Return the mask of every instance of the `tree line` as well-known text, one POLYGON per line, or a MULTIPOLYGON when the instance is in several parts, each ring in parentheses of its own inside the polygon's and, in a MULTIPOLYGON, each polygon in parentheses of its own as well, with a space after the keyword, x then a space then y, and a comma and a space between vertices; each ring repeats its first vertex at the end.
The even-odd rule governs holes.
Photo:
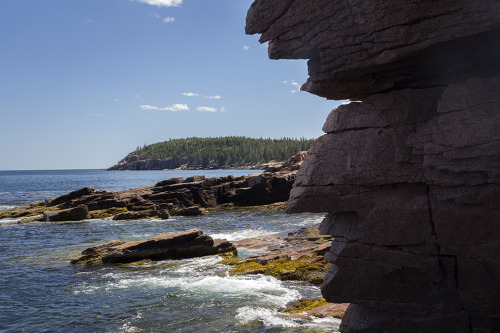
POLYGON ((195 137, 183 139, 171 139, 167 141, 138 147, 133 153, 128 155, 126 160, 135 154, 134 159, 143 160, 156 160, 168 162, 169 168, 176 168, 186 164, 189 167, 239 167, 276 161, 285 161, 295 154, 299 151, 308 150, 314 140, 303 138, 298 139, 285 137, 279 139, 263 138, 249 138, 241 136, 230 136, 232 137, 200 138, 195 137))

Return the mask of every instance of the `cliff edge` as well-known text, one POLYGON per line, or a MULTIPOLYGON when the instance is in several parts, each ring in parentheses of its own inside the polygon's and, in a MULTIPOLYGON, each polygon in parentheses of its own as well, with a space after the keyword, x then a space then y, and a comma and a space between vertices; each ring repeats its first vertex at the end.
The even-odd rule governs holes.
POLYGON ((349 99, 356 101, 333 110, 322 129, 326 134, 315 141, 297 175, 288 205, 288 212, 328 212, 320 228, 321 232, 336 237, 324 258, 332 264, 322 286, 323 295, 327 301, 351 303, 341 325, 341 332, 498 332, 500 328, 500 79, 500 2, 492 0, 468 1, 458 0, 406 1, 256 0, 248 11, 246 33, 261 33, 261 42, 269 42, 269 57, 275 59, 308 59, 309 78, 301 89, 329 99, 349 99))

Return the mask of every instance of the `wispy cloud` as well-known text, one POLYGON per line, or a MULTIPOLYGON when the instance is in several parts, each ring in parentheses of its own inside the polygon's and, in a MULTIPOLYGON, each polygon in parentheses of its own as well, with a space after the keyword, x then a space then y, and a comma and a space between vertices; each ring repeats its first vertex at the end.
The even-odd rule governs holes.
POLYGON ((300 84, 294 80, 288 81, 289 80, 286 80, 282 81, 282 83, 287 85, 290 84, 293 88, 290 92, 295 94, 296 92, 297 94, 300 89, 300 84))
POLYGON ((200 106, 196 108, 197 111, 204 112, 217 112, 218 110, 217 108, 205 106, 200 106))
POLYGON ((248 46, 243 46, 243 50, 246 51, 247 51, 251 48, 248 46))
POLYGON ((92 19, 86 19, 86 23, 89 24, 97 24, 95 23, 97 22, 92 19))
POLYGON ((201 97, 209 99, 213 99, 217 100, 223 98, 220 95, 206 96, 196 93, 192 92, 186 92, 181 94, 184 96, 191 97, 201 97))
POLYGON ((139 107, 143 110, 149 110, 168 111, 189 111, 189 108, 187 104, 173 104, 172 106, 168 107, 160 107, 149 105, 142 105, 139 107))
POLYGON ((182 4, 183 0, 132 0, 135 1, 142 3, 159 7, 174 7, 178 6, 182 4))
POLYGON ((175 22, 175 18, 173 17, 167 17, 163 19, 162 22, 165 23, 171 23, 175 22))
POLYGON ((193 97, 199 97, 202 96, 196 93, 190 92, 186 92, 181 94, 184 96, 193 97))

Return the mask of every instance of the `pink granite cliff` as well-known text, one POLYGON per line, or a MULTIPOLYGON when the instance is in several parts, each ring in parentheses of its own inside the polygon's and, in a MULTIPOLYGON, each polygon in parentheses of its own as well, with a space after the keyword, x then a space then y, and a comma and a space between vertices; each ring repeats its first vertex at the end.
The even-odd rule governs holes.
POLYGON ((341 332, 499 332, 500 325, 500 1, 492 0, 389 0, 383 1, 347 0, 256 0, 248 11, 246 33, 261 33, 261 42, 269 42, 269 57, 276 59, 308 59, 309 79, 301 89, 329 99, 350 99, 354 102, 331 111, 323 128, 325 134, 314 142, 297 176, 288 205, 288 212, 328 212, 320 228, 321 232, 336 237, 324 258, 333 263, 322 287, 322 292, 327 301, 351 303, 341 325, 341 332))

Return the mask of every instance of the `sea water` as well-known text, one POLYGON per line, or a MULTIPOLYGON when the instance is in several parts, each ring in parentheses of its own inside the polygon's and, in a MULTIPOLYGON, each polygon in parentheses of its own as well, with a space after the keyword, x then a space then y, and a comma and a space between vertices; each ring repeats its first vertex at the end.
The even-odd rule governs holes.
MULTIPOLYGON (((166 220, 152 220, 114 221, 110 219, 98 219, 66 224, 16 224, 0 222, 0 332, 316 332, 333 331, 338 328, 339 320, 330 317, 313 320, 294 319, 283 314, 283 308, 289 302, 305 297, 312 298, 321 297, 318 287, 298 282, 287 282, 263 275, 229 276, 229 267, 216 263, 222 258, 216 257, 161 261, 142 265, 86 267, 70 265, 69 261, 78 256, 87 247, 115 239, 128 241, 142 239, 159 234, 197 228, 214 237, 232 240, 296 229, 321 222, 322 216, 317 214, 288 214, 278 211, 219 212, 199 217, 177 217, 166 220)), ((85 186, 108 190, 120 190, 153 184, 161 180, 178 176, 187 177, 196 174, 204 174, 208 176, 239 175, 256 172, 247 170, 149 171, 111 172, 96 170, 65 170, 61 171, 0 171, 0 209, 51 198, 85 186)), ((260 251, 241 249, 240 256, 248 256, 260 251)))

